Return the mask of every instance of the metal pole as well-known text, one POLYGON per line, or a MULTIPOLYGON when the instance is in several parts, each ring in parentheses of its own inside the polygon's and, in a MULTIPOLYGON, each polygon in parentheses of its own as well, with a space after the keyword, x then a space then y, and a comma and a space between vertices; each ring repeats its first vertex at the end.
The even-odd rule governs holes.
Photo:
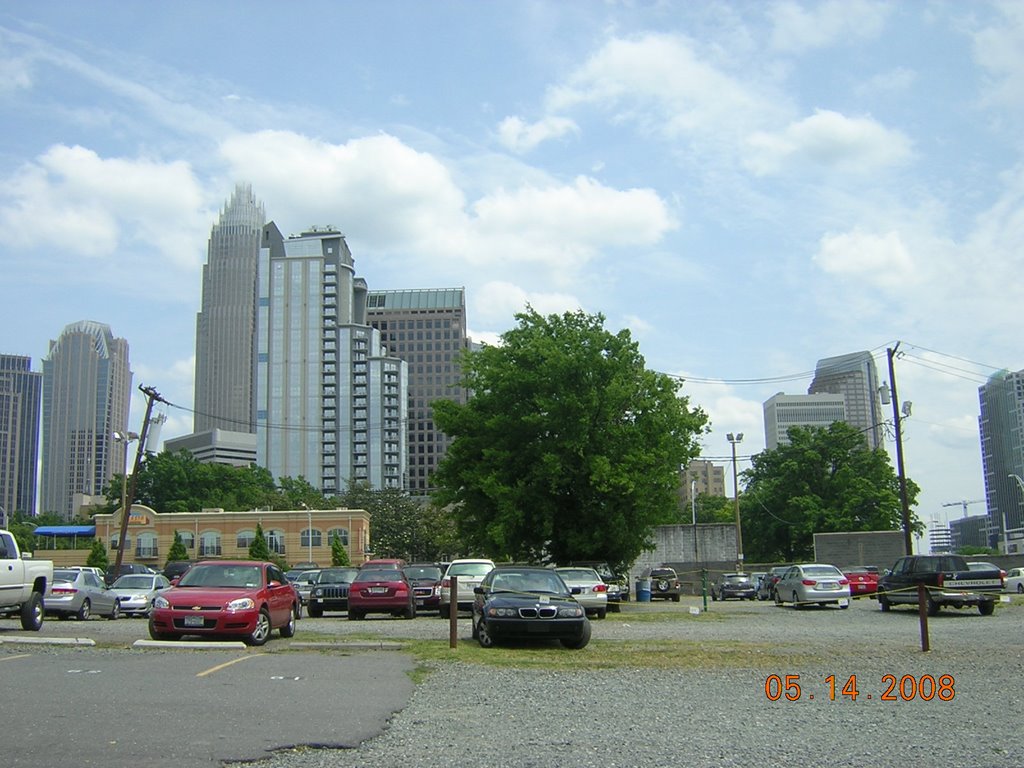
POLYGON ((139 446, 135 459, 134 468, 131 478, 131 486, 125 502, 126 506, 123 510, 118 545, 118 549, 114 567, 115 578, 120 575, 120 570, 122 564, 129 517, 128 510, 134 501, 138 476, 141 470, 151 415, 154 401, 166 402, 154 389, 141 386, 139 388, 147 397, 147 407, 139 439, 139 446))
POLYGON ((697 532, 696 523, 697 525, 696 512, 696 479, 691 479, 691 500, 692 522, 692 526, 694 542, 694 567, 699 568, 699 558, 697 532))
POLYGON ((732 455, 733 472, 734 486, 734 506, 735 522, 737 541, 737 563, 736 568, 737 572, 742 572, 744 558, 743 549, 739 499, 738 478, 736 446, 743 438, 743 433, 732 434, 728 432, 727 439, 731 443, 732 455))
POLYGON ((894 367, 894 357, 899 345, 898 341, 894 348, 887 349, 888 367, 890 381, 896 445, 897 468, 899 481, 901 508, 901 523, 904 535, 905 554, 909 556, 913 552, 910 516, 906 479, 904 467, 902 439, 901 418, 894 367))

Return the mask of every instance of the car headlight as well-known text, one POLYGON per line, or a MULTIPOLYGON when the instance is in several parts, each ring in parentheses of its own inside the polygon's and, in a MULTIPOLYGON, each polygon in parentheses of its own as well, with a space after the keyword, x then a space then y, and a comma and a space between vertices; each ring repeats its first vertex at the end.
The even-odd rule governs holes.
POLYGON ((244 597, 231 601, 226 607, 227 612, 236 612, 250 610, 255 607, 255 603, 253 599, 248 597, 244 597))
POLYGON ((495 617, 512 617, 517 615, 515 608, 501 607, 489 607, 487 611, 488 616, 495 617))
POLYGON ((167 599, 161 595, 157 595, 154 600, 153 604, 155 608, 164 609, 169 608, 170 605, 167 599))
POLYGON ((319 597, 322 593, 322 589, 320 588, 316 588, 311 591, 311 595, 315 597, 319 597))
POLYGON ((558 613, 558 617, 579 617, 584 615, 584 609, 580 606, 564 606, 559 608, 558 613))

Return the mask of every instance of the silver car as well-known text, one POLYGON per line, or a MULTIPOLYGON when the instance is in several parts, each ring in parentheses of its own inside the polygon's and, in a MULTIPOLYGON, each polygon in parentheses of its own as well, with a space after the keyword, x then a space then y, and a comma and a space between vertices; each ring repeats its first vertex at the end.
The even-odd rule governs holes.
POLYGON ((63 619, 73 616, 79 620, 86 620, 93 614, 106 616, 112 620, 120 617, 120 603, 116 594, 93 571, 54 569, 53 579, 44 597, 45 612, 63 619))
POLYGON ((495 566, 493 560, 481 558, 468 558, 454 560, 450 563, 442 579, 440 593, 439 616, 446 619, 450 617, 450 604, 454 602, 456 606, 456 610, 471 610, 474 602, 474 588, 479 586, 484 576, 490 572, 495 566), (451 587, 451 580, 453 576, 457 577, 457 595, 452 602, 451 587))
POLYGON ((574 593, 575 598, 584 608, 587 614, 595 615, 599 620, 605 618, 608 608, 608 587, 595 569, 587 567, 575 567, 567 566, 554 569, 571 590, 577 586, 580 590, 578 594, 574 593))
POLYGON ((161 574, 127 574, 118 578, 109 589, 119 598, 121 612, 126 615, 148 617, 152 609, 154 599, 159 592, 172 586, 169 580, 161 574))
POLYGON ((781 605, 785 602, 792 602, 795 609, 811 604, 836 604, 845 609, 849 606, 851 593, 848 579, 837 567, 827 564, 798 564, 790 567, 774 586, 774 597, 776 605, 781 605))

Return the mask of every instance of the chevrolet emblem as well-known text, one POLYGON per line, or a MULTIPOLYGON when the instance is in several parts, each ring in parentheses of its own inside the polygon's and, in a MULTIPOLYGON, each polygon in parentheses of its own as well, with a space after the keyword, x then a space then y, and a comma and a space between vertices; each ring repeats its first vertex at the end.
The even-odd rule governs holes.
POLYGON ((192 610, 199 611, 201 610, 201 606, 192 606, 192 610))

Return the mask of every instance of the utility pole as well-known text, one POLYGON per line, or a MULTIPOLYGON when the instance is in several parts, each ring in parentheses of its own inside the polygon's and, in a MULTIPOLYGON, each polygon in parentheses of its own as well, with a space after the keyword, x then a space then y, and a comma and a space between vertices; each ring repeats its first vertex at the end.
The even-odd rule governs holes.
POLYGON ((901 415, 894 369, 894 358, 900 342, 892 348, 887 349, 888 366, 893 412, 896 447, 897 468, 899 481, 901 508, 901 521, 904 537, 905 554, 912 554, 912 539, 910 515, 906 479, 904 465, 902 440, 901 415))
POLYGON ((117 553, 114 566, 114 574, 115 578, 119 577, 122 564, 131 506, 134 501, 137 484, 137 478, 142 466, 153 405, 155 401, 167 403, 155 389, 139 385, 139 389, 147 396, 147 407, 141 430, 140 436, 128 493, 126 498, 122 505, 122 516, 117 553))

